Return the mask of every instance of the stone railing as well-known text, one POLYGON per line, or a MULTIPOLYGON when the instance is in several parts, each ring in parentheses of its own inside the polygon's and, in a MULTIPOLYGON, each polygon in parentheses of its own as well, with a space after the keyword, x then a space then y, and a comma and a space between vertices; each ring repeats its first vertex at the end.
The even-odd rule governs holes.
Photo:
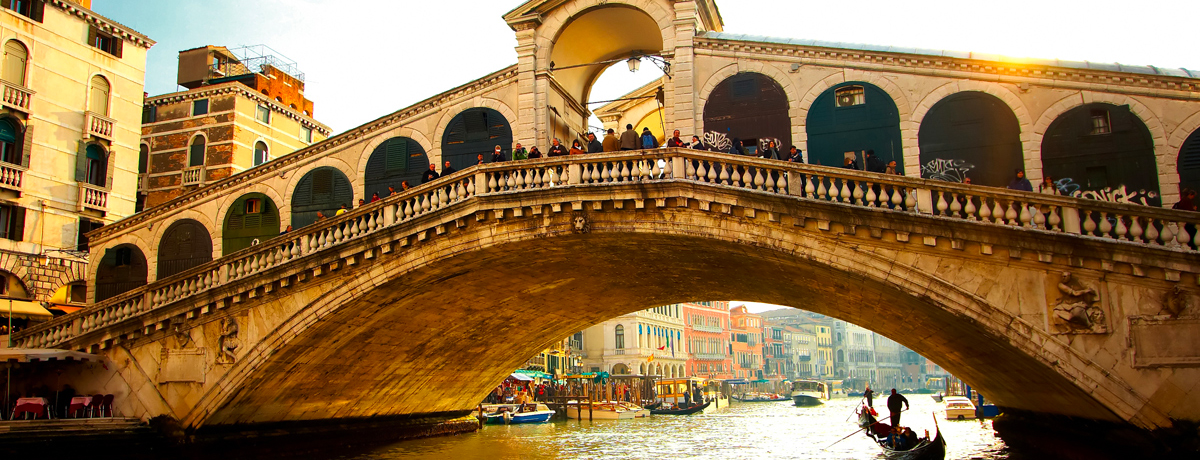
POLYGON ((204 166, 198 166, 196 167, 190 167, 183 170, 181 174, 182 175, 181 180, 182 185, 186 186, 195 185, 199 185, 203 183, 204 173, 204 166))
POLYGON ((83 182, 79 182, 78 210, 91 209, 107 212, 107 203, 109 195, 108 191, 101 187, 83 182))
POLYGON ((703 353, 697 353, 692 355, 694 359, 703 360, 722 360, 729 359, 732 357, 723 354, 715 353, 717 354, 703 353))
MULTIPOLYGON (((1170 251, 1196 251, 1196 227, 1200 227, 1200 214, 1149 207, 1022 192, 812 165, 790 163, 683 149, 656 150, 582 155, 476 166, 323 221, 99 303, 81 311, 27 329, 15 337, 23 347, 48 347, 164 307, 191 296, 245 279, 262 272, 412 220, 474 197, 558 188, 602 186, 652 182, 684 182, 866 208, 895 213, 967 221, 1000 227, 1018 227, 1132 245, 1151 246, 1170 251)), ((81 202, 105 206, 108 192, 81 183, 81 202)), ((671 356, 669 351, 654 353, 658 356, 671 356)))
POLYGON ((0 188, 3 188, 20 191, 23 180, 24 167, 19 165, 4 162, 0 162, 0 188))
POLYGON ((3 96, 2 101, 3 105, 26 113, 30 113, 30 107, 33 96, 35 92, 20 85, 3 80, 3 96))
POLYGON ((90 135, 109 140, 113 140, 113 133, 115 120, 88 110, 85 114, 85 136, 90 135))
POLYGON ((726 331, 722 328, 717 326, 701 325, 692 325, 693 330, 701 332, 718 333, 722 333, 726 331))

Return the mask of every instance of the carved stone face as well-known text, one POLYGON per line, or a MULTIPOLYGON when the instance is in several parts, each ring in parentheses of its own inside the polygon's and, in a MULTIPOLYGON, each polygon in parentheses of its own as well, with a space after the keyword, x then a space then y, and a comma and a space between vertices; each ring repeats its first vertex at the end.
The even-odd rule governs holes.
POLYGON ((577 231, 581 231, 585 228, 587 223, 586 218, 577 215, 574 219, 574 226, 577 231))
POLYGON ((1071 281, 1070 280, 1072 276, 1070 272, 1063 272, 1061 276, 1061 281, 1065 283, 1069 281, 1071 281))

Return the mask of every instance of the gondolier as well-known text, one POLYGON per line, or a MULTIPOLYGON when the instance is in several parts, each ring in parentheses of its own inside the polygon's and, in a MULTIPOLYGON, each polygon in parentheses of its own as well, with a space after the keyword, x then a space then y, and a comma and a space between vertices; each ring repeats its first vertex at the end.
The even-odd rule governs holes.
POLYGON ((868 384, 867 385, 863 395, 865 397, 868 407, 873 407, 873 398, 875 394, 868 384))
POLYGON ((901 407, 903 404, 905 410, 908 410, 909 403, 905 397, 897 393, 896 389, 893 388, 887 401, 887 405, 890 412, 890 421, 893 428, 899 427, 901 411, 901 407))

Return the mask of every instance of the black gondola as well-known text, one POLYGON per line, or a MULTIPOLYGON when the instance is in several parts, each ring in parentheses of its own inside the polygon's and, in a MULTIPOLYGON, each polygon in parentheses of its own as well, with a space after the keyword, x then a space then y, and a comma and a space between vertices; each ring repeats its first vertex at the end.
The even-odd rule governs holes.
POLYGON ((699 405, 693 405, 684 409, 655 409, 651 410, 651 415, 690 415, 704 410, 712 403, 706 402, 699 405))
POLYGON ((943 460, 945 456, 946 444, 941 434, 935 416, 935 435, 932 440, 921 440, 914 448, 903 450, 896 450, 888 447, 878 439, 874 429, 877 421, 867 410, 858 410, 859 426, 864 429, 864 433, 883 448, 885 458, 896 460, 943 460))

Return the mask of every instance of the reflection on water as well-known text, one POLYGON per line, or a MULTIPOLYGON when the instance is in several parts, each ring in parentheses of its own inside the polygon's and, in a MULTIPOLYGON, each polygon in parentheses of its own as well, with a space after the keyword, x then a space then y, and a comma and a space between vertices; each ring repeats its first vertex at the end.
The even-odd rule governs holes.
MULTIPOLYGON (((819 407, 799 408, 787 403, 736 403, 711 413, 688 416, 654 416, 644 419, 594 422, 570 420, 537 425, 487 426, 474 434, 401 442, 360 455, 344 457, 359 460, 414 459, 581 458, 762 458, 859 459, 880 457, 881 450, 864 435, 856 434, 839 443, 834 443, 857 430, 852 412, 858 401, 853 399, 838 399, 819 407)), ((937 422, 947 441, 947 459, 1011 459, 1003 443, 992 430, 990 421, 949 421, 939 418, 937 422)), ((942 418, 941 405, 925 395, 909 395, 912 408, 902 417, 902 425, 910 426, 919 434, 934 430, 933 412, 942 418)))

